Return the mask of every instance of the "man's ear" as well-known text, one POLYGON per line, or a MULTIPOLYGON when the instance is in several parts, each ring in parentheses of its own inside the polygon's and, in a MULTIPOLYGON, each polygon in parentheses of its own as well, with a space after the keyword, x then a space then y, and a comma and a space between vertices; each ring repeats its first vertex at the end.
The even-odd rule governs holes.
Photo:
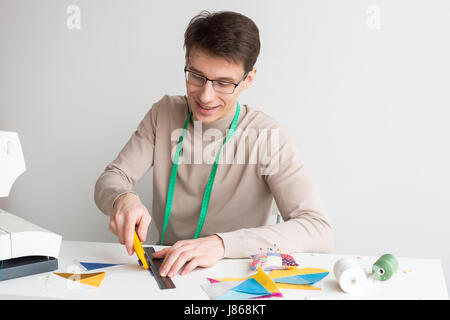
POLYGON ((244 82, 244 88, 246 89, 250 87, 253 82, 256 75, 257 69, 255 68, 253 68, 248 74, 244 82))

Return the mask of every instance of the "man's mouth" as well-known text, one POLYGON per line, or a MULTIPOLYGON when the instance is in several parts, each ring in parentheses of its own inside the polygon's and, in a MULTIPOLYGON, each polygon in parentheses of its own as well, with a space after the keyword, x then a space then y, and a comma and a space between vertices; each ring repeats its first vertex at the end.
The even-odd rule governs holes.
POLYGON ((196 100, 195 102, 199 110, 204 113, 210 113, 215 112, 213 111, 219 107, 220 106, 210 106, 200 105, 196 100))

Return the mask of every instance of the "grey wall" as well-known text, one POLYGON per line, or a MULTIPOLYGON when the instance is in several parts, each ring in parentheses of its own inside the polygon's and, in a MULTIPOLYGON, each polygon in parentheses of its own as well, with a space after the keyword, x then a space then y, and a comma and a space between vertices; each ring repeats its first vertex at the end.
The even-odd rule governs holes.
MULTIPOLYGON (((441 259, 446 275, 450 279, 449 228, 450 152, 450 99, 448 93, 450 81, 450 4, 446 1, 333 1, 163 1, 110 1, 106 0, 36 1, 0 0, 0 129, 19 132, 28 170, 16 182, 9 198, 0 200, 0 207, 62 235, 64 240, 118 241, 108 230, 108 218, 97 209, 93 200, 94 182, 107 164, 115 158, 151 105, 165 94, 184 94, 182 35, 190 19, 202 10, 235 10, 250 16, 260 28, 262 45, 256 81, 251 89, 241 95, 240 101, 261 108, 284 124, 296 142, 306 167, 316 182, 331 217, 336 235, 336 254, 376 255, 387 252, 400 256, 441 259), (73 3, 81 9, 81 29, 68 30, 66 10, 73 3)), ((151 209, 151 172, 136 187, 144 202, 151 209)))

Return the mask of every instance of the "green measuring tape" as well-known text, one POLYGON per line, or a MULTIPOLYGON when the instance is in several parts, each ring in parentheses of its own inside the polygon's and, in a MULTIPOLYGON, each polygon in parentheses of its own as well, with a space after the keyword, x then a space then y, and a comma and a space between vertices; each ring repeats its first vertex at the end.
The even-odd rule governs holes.
MULTIPOLYGON (((199 236, 205 220, 209 203, 212 188, 218 165, 218 161, 220 156, 221 151, 226 142, 231 138, 236 129, 240 111, 240 105, 238 101, 237 104, 236 111, 227 136, 216 156, 208 181, 205 191, 202 203, 199 221, 194 237, 196 240, 199 236)), ((190 111, 186 119, 183 131, 178 143, 171 171, 167 197, 164 221, 163 229, 161 239, 161 245, 163 245, 163 241, 170 217, 172 206, 178 166, 180 154, 182 150, 182 145, 192 112, 190 111)))

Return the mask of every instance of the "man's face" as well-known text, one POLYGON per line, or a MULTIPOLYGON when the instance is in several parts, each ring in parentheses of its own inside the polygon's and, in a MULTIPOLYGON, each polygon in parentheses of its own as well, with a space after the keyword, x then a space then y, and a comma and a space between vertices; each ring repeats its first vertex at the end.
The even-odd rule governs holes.
MULTIPOLYGON (((214 90, 211 82, 207 81, 202 87, 196 86, 186 82, 188 101, 193 113, 194 119, 195 120, 207 123, 226 117, 230 114, 235 111, 236 102, 241 91, 249 87, 253 80, 256 70, 254 68, 243 81, 235 89, 232 94, 220 93, 214 90)), ((186 55, 186 68, 198 74, 213 80, 220 80, 237 83, 242 79, 245 73, 242 62, 238 64, 229 62, 224 58, 212 55, 203 50, 192 48, 189 58, 186 55)))

